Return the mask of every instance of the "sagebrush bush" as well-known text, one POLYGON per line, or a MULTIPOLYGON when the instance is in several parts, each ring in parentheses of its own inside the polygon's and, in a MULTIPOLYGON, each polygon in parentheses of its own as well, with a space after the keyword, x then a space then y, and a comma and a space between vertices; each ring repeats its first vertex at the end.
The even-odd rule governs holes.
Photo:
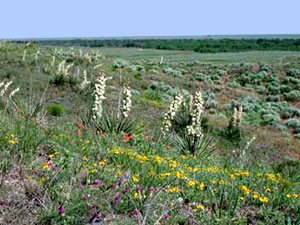
POLYGON ((205 75, 201 73, 194 73, 193 76, 195 79, 195 80, 200 81, 204 81, 206 76, 207 75, 205 75))
POLYGON ((145 91, 144 94, 145 98, 149 99, 150 100, 157 101, 161 101, 162 99, 162 94, 161 96, 160 92, 149 89, 145 91))
POLYGON ((289 101, 300 101, 300 91, 296 90, 294 90, 287 93, 284 93, 284 98, 289 101))
POLYGON ((228 82, 227 85, 232 88, 237 88, 242 86, 238 83, 239 82, 234 81, 230 82, 228 82))
POLYGON ((299 120, 295 118, 291 118, 287 120, 285 124, 286 124, 286 126, 295 130, 298 129, 300 129, 300 120, 299 120))
POLYGON ((268 113, 270 114, 264 114, 262 115, 263 123, 262 121, 261 125, 273 125, 278 124, 281 120, 279 116, 280 115, 274 114, 268 113))
POLYGON ((165 68, 164 67, 163 71, 165 74, 175 76, 173 77, 178 77, 182 76, 182 72, 179 70, 173 69, 169 67, 165 68))
POLYGON ((287 76, 295 77, 299 77, 300 75, 300 70, 298 69, 290 69, 286 72, 287 76))

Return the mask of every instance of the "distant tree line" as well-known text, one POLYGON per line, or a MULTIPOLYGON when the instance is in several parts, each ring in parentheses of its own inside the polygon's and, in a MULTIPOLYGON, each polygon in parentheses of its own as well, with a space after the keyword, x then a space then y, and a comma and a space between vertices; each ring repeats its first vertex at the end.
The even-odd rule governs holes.
MULTIPOLYGON (((227 38, 229 39, 68 39, 62 40, 60 39, 39 40, 33 40, 32 42, 44 45, 65 46, 97 47, 124 47, 129 48, 129 47, 158 49, 171 50, 191 50, 196 52, 205 53, 228 52, 235 52, 259 50, 277 50, 296 51, 300 51, 300 39, 233 39, 227 38)), ((23 40, 15 42, 25 42, 29 40, 23 40)))

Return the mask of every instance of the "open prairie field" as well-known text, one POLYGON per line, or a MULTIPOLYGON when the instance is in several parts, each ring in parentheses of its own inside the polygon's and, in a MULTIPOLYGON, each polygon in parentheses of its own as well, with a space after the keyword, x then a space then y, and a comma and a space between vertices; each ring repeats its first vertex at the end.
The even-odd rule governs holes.
POLYGON ((276 224, 297 225, 300 221, 300 51, 261 51, 202 53, 190 50, 186 51, 137 48, 99 47, 94 48, 81 46, 67 47, 41 45, 34 43, 16 43, 1 41, 0 49, 0 224, 35 224, 39 225, 58 224, 122 225, 171 224, 187 225, 208 224, 276 224))
POLYGON ((299 62, 300 56, 300 52, 286 51, 258 51, 227 53, 198 53, 191 51, 185 51, 163 50, 144 49, 136 48, 111 48, 103 47, 98 49, 108 58, 113 59, 121 58, 132 61, 137 60, 153 60, 159 63, 162 56, 164 57, 164 61, 168 63, 184 62, 186 63, 196 61, 207 63, 238 63, 242 62, 251 63, 282 63, 286 62, 291 63, 295 63, 299 62))

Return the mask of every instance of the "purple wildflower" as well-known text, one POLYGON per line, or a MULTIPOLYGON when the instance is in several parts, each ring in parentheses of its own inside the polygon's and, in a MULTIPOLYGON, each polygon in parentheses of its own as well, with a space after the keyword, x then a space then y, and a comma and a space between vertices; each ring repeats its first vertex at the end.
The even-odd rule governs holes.
POLYGON ((153 187, 150 187, 149 192, 151 193, 153 193, 157 190, 153 187))
POLYGON ((116 202, 120 202, 121 198, 119 193, 118 192, 115 196, 115 200, 116 202))
POLYGON ((97 186, 101 184, 101 181, 97 179, 95 180, 94 180, 92 184, 96 186, 97 186))
POLYGON ((164 214, 163 217, 165 220, 169 220, 169 215, 168 214, 164 214))
POLYGON ((140 192, 142 189, 142 187, 141 186, 137 186, 136 189, 136 191, 140 192))
POLYGON ((123 194, 125 194, 129 192, 130 190, 130 188, 128 186, 124 188, 123 194))
POLYGON ((63 216, 65 212, 65 210, 63 206, 59 206, 57 209, 58 213, 63 216))
POLYGON ((121 186, 124 180, 123 178, 119 178, 119 185, 121 186))

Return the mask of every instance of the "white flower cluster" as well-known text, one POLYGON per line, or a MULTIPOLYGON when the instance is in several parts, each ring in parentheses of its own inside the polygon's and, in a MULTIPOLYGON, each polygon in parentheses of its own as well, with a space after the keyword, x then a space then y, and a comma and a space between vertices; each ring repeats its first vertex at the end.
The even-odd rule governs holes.
POLYGON ((124 118, 127 118, 129 113, 131 109, 132 104, 131 100, 131 96, 132 96, 131 90, 129 86, 124 86, 123 90, 123 94, 122 109, 122 114, 124 118))
POLYGON ((69 73, 70 68, 74 65, 72 64, 66 65, 66 61, 62 61, 58 66, 58 68, 56 72, 58 74, 63 76, 67 76, 69 73))
POLYGON ((85 69, 83 75, 83 80, 81 84, 80 85, 80 89, 82 90, 86 88, 86 86, 90 84, 90 81, 87 80, 87 73, 85 69))
POLYGON ((256 138, 254 135, 247 143, 244 149, 243 150, 241 155, 244 156, 245 155, 247 150, 249 149, 251 145, 256 139, 256 138))
POLYGON ((20 89, 19 87, 15 89, 9 94, 9 98, 11 99, 20 89))
POLYGON ((240 125, 242 121, 243 113, 243 109, 241 105, 239 108, 239 109, 238 111, 236 107, 234 108, 233 119, 233 126, 236 127, 240 125))
POLYGON ((36 53, 34 54, 35 58, 35 62, 37 65, 37 63, 39 59, 40 54, 40 50, 38 49, 36 53))
POLYGON ((183 96, 182 94, 178 94, 172 102, 167 113, 164 116, 162 131, 162 132, 165 136, 167 132, 169 132, 171 126, 171 122, 174 118, 176 114, 183 102, 183 96))
POLYGON ((3 97, 4 95, 7 91, 9 87, 13 82, 14 81, 10 81, 5 84, 5 82, 1 82, 0 84, 0 88, 2 88, 3 86, 3 88, 0 93, 0 97, 3 97))
POLYGON ((192 107, 191 115, 192 117, 192 124, 188 126, 187 127, 188 134, 191 136, 197 137, 201 137, 201 118, 203 111, 204 107, 203 106, 204 102, 202 96, 201 91, 198 91, 193 98, 192 104, 190 101, 190 107, 192 107))
MULTIPOLYGON (((11 85, 13 82, 14 81, 10 81, 5 84, 5 82, 1 82, 0 85, 0 90, 2 87, 2 90, 0 92, 0 97, 2 97, 6 94, 4 93, 7 93, 8 89, 11 85)), ((12 90, 9 95, 9 99, 11 99, 20 89, 21 88, 17 88, 13 90, 12 90)))
POLYGON ((22 56, 22 61, 25 62, 26 60, 26 52, 27 54, 26 50, 24 50, 23 57, 22 56))
POLYGON ((95 86, 95 93, 94 91, 95 99, 94 104, 92 110, 93 116, 93 120, 95 120, 99 118, 101 118, 103 109, 102 107, 102 103, 105 98, 104 93, 105 95, 105 89, 106 85, 105 83, 106 81, 104 73, 100 73, 96 81, 95 86))

